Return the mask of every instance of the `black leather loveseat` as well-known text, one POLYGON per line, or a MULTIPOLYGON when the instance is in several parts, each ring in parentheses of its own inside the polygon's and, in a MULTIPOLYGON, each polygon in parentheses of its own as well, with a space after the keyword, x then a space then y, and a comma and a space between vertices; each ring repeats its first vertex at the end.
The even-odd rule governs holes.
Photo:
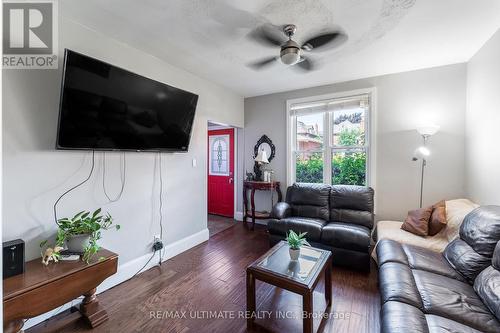
POLYGON ((306 238, 311 245, 320 248, 331 250, 333 257, 333 263, 363 270, 369 270, 370 264, 370 253, 371 247, 370 239, 374 221, 374 190, 368 187, 354 186, 297 183, 287 188, 286 201, 274 205, 267 227, 271 246, 284 239, 289 229, 298 232, 307 232, 306 238))
POLYGON ((381 240, 377 246, 379 269, 379 286, 382 299, 381 322, 381 331, 385 333, 470 332, 500 332, 500 206, 483 206, 473 211, 466 216, 460 228, 460 237, 449 244, 443 253, 434 252, 427 249, 403 244, 390 240, 381 240))

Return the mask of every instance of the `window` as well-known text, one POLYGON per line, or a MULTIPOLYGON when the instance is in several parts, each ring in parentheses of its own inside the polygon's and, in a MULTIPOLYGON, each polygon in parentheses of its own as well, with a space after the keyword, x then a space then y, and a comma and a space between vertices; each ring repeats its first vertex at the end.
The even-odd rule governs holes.
POLYGON ((229 152, 229 135, 211 135, 209 145, 210 143, 209 161, 210 165, 209 172, 210 175, 227 176, 229 175, 229 158, 228 160, 229 152))
POLYGON ((288 136, 289 140, 288 149, 289 156, 288 183, 299 182, 320 183, 354 185, 369 185, 370 148, 369 129, 371 90, 363 93, 340 96, 310 98, 292 101, 288 101, 288 136))

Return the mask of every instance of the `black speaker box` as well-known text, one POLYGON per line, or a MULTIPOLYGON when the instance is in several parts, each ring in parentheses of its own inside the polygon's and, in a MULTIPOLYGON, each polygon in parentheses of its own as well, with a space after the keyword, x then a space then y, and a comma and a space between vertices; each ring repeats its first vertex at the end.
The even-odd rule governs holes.
POLYGON ((20 239, 9 241, 3 243, 3 279, 20 274, 24 273, 25 265, 25 245, 24 241, 20 239))

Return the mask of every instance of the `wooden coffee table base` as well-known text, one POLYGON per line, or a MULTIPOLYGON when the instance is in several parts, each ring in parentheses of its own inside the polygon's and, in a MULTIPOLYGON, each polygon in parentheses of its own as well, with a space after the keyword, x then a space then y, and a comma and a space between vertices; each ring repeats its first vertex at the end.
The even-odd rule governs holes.
MULTIPOLYGON (((324 265, 311 286, 309 287, 294 283, 294 281, 276 277, 275 275, 255 270, 253 267, 248 267, 246 276, 247 288, 247 328, 251 329, 255 327, 255 316, 251 314, 256 314, 256 290, 255 285, 257 280, 261 281, 292 292, 302 296, 303 320, 303 332, 309 333, 313 333, 313 297, 314 291, 321 277, 324 273, 325 281, 325 295, 326 307, 325 312, 328 312, 331 307, 332 301, 332 289, 331 280, 332 268, 331 255, 324 265)), ((322 317, 319 327, 321 325, 326 316, 322 317)))

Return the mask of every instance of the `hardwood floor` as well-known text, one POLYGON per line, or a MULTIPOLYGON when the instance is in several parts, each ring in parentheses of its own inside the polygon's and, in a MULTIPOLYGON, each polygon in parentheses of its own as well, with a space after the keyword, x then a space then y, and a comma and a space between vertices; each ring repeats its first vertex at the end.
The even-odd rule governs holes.
POLYGON ((209 237, 213 237, 216 234, 222 231, 235 225, 236 221, 232 218, 215 215, 208 214, 207 223, 207 227, 209 230, 209 237))
MULTIPOLYGON (((246 321, 242 315, 246 309, 245 280, 245 268, 268 249, 268 240, 264 227, 257 225, 254 232, 245 229, 241 222, 217 234, 208 241, 167 261, 160 267, 155 267, 126 282, 99 295, 100 301, 108 311, 109 320, 92 331, 83 321, 79 321, 63 330, 62 332, 197 332, 246 332, 246 321), (174 316, 177 310, 179 318, 167 318, 169 314, 174 316), (225 314, 227 318, 214 318, 225 314), (196 316, 205 318, 191 318, 196 316)), ((379 332, 379 321, 380 299, 378 291, 376 269, 373 265, 370 275, 335 267, 332 272, 333 290, 333 303, 328 320, 322 328, 322 332, 349 333, 379 332)), ((266 284, 257 282, 257 311, 264 309, 273 311, 273 317, 280 311, 286 315, 288 310, 300 313, 302 304, 300 298, 286 291, 277 289, 266 284)), ((271 323, 273 328, 282 332, 302 332, 301 321, 288 318, 269 320, 265 313, 261 322, 271 323)), ((321 282, 316 290, 322 293, 324 286, 321 282)), ((32 333, 38 331, 36 326, 26 332, 32 333)), ((62 313, 60 318, 68 314, 62 313)))

